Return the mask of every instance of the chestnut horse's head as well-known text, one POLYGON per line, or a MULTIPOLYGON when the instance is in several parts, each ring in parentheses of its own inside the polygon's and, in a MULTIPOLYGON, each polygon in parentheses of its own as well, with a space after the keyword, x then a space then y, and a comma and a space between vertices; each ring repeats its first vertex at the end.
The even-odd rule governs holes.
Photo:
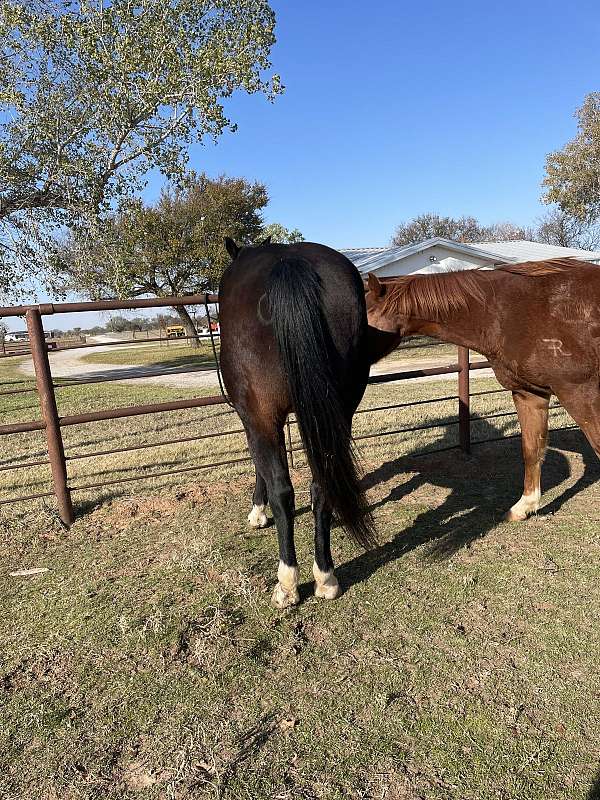
POLYGON ((365 289, 365 296, 368 319, 368 324, 372 327, 385 332, 403 335, 406 320, 398 315, 391 315, 389 311, 384 309, 385 302, 389 288, 387 282, 381 281, 374 273, 369 273, 367 283, 365 289))

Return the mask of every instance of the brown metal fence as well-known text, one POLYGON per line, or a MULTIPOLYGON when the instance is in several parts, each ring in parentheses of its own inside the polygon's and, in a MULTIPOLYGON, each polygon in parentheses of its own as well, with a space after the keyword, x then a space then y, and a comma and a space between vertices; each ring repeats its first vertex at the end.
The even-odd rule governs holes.
MULTIPOLYGON (((21 502, 55 495, 60 517, 66 526, 75 521, 71 496, 73 492, 93 489, 103 486, 200 470, 249 461, 249 456, 157 472, 151 474, 77 485, 69 484, 67 461, 95 456, 102 456, 240 433, 243 429, 178 438, 94 452, 65 455, 61 429, 68 426, 141 415, 224 404, 228 401, 222 394, 165 402, 122 407, 64 416, 58 414, 55 390, 69 386, 123 379, 107 376, 97 379, 87 379, 57 383, 53 379, 43 325, 43 316, 62 313, 168 307, 183 305, 203 305, 208 310, 209 304, 219 303, 216 295, 204 294, 192 296, 125 301, 119 300, 6 307, 0 307, 0 317, 26 316, 30 351, 0 354, 0 358, 30 353, 34 364, 36 387, 1 391, 0 395, 38 392, 42 420, 0 425, 0 436, 43 430, 46 436, 48 458, 0 467, 2 471, 49 464, 52 477, 53 491, 0 500, 0 505, 21 502)), ((446 400, 458 400, 457 422, 459 434, 459 448, 468 453, 471 447, 470 371, 489 367, 487 361, 471 363, 467 348, 458 347, 458 361, 444 366, 408 370, 372 376, 369 382, 374 384, 429 376, 458 374, 458 394, 447 397, 361 409, 358 414, 446 400)), ((445 427, 446 423, 438 425, 424 425, 356 436, 357 440, 421 430, 445 427)), ((287 429, 287 449, 293 467, 295 453, 303 448, 293 446, 289 419, 287 429)), ((69 350, 98 346, 91 343, 80 343, 69 350)), ((129 340, 121 340, 107 344, 116 346, 131 344, 129 340)), ((159 338, 148 338, 144 342, 159 341, 159 338)), ((145 372, 143 378, 153 374, 145 372)))

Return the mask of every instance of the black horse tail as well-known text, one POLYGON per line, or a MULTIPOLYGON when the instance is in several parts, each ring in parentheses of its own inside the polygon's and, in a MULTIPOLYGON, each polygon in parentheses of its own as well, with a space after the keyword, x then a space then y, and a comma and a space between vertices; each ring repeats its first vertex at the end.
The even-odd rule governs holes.
POLYGON ((267 284, 267 295, 270 319, 289 386, 291 398, 314 481, 319 484, 337 520, 353 539, 366 548, 376 544, 373 519, 359 481, 359 472, 351 432, 351 421, 343 403, 341 380, 341 357, 334 344, 322 305, 322 286, 320 277, 308 261, 298 258, 286 258, 277 263, 270 274, 267 284))

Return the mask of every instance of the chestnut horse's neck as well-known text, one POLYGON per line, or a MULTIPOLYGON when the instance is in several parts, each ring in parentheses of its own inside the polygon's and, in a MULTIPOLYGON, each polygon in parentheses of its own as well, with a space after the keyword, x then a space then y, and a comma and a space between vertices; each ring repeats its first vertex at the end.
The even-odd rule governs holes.
MULTIPOLYGON (((478 308, 471 307, 463 312, 456 311, 445 314, 444 318, 435 321, 422 319, 415 317, 410 317, 404 330, 404 335, 422 335, 470 348, 481 352, 485 350, 486 327, 483 323, 483 318, 485 311, 485 306, 478 308)), ((488 325, 490 320, 489 312, 486 316, 488 325)))
POLYGON ((386 314, 395 311, 401 318, 402 336, 425 335, 480 351, 485 347, 485 332, 489 324, 493 289, 493 280, 488 272, 473 270, 464 272, 423 275, 398 282, 396 292, 392 293, 386 304, 386 314))
POLYGON ((474 349, 486 354, 491 344, 490 329, 497 307, 495 300, 503 295, 514 275, 529 279, 560 273, 573 267, 573 261, 564 259, 551 260, 505 265, 493 270, 471 270, 404 277, 388 284, 388 290, 379 308, 380 314, 385 318, 398 320, 398 330, 404 335, 418 334, 430 336, 474 349))

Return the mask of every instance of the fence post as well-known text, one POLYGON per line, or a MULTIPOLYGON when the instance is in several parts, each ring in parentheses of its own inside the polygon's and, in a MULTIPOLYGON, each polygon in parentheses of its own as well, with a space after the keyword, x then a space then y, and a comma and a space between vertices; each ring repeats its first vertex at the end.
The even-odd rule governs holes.
POLYGON ((459 444, 464 453, 470 454, 471 449, 470 422, 470 357, 469 348, 458 346, 458 362, 459 366, 458 381, 459 415, 459 444))
POLYGON ((74 521, 74 516, 70 493, 67 483, 67 474, 63 443, 55 397, 48 354, 40 312, 36 309, 31 309, 26 312, 26 318, 31 352, 35 370, 37 389, 39 397, 42 416, 45 426, 47 445, 55 494, 57 499, 60 517, 65 525, 70 526, 74 521))

